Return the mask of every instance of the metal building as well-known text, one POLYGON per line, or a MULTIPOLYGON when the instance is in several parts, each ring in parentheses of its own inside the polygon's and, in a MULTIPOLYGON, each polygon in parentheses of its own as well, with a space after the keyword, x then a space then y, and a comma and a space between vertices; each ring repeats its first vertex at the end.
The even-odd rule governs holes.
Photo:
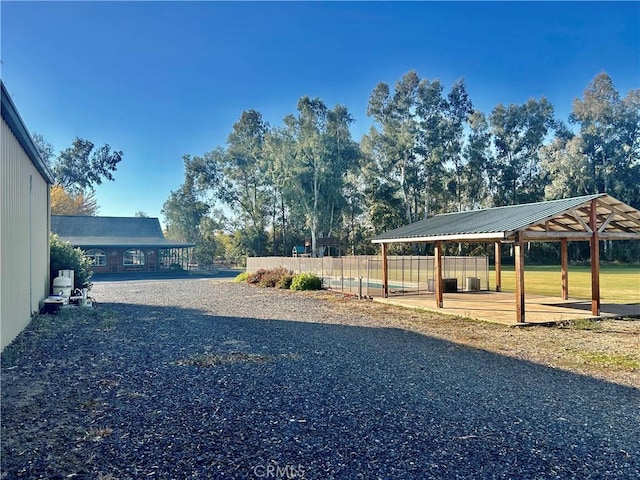
POLYGON ((1 108, 2 124, 0 136, 1 167, 0 172, 0 313, 1 350, 10 343, 29 323, 32 313, 38 311, 49 292, 49 241, 50 219, 50 186, 53 182, 52 174, 40 156, 27 129, 5 87, 2 82, 1 87, 1 108))

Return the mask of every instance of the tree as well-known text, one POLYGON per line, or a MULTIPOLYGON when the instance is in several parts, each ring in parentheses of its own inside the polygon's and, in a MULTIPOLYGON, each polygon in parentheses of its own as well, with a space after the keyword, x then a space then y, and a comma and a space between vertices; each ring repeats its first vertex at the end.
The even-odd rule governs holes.
POLYGON ((209 205, 199 199, 192 182, 188 176, 185 181, 178 190, 170 192, 169 198, 164 202, 161 212, 165 219, 166 232, 169 238, 182 241, 195 243, 200 239, 200 232, 199 228, 202 221, 209 211, 209 205))
POLYGON ((95 185, 100 185, 104 179, 113 181, 112 171, 115 171, 124 154, 120 151, 112 151, 108 144, 95 150, 93 142, 76 137, 70 147, 61 152, 56 157, 53 145, 46 140, 41 134, 35 133, 32 138, 36 147, 44 161, 52 171, 54 179, 54 184, 51 190, 51 213, 63 215, 97 215, 98 207, 93 191, 95 185))
POLYGON ((374 235, 387 231, 402 225, 405 217, 405 205, 398 191, 397 183, 387 175, 382 175, 380 169, 384 153, 380 151, 380 143, 378 139, 378 132, 372 128, 369 134, 362 138, 361 145, 363 156, 363 163, 361 171, 364 186, 363 191, 363 208, 366 213, 367 220, 374 235))
POLYGON ((55 157, 55 150, 52 144, 47 141, 40 133, 35 133, 32 135, 32 139, 41 157, 45 163, 49 168, 52 168, 55 157))
POLYGON ((254 240, 252 248, 248 253, 257 254, 264 254, 266 245, 262 243, 267 222, 271 197, 270 192, 269 178, 264 150, 265 135, 270 127, 263 121, 260 113, 254 110, 243 111, 239 120, 233 125, 233 129, 227 139, 227 152, 222 158, 222 173, 226 182, 225 194, 222 200, 237 212, 244 225, 244 228, 254 240))
POLYGON ((583 99, 574 100, 570 121, 580 126, 581 149, 588 163, 585 182, 585 187, 590 193, 607 192, 625 201, 634 203, 640 201, 640 187, 637 180, 640 175, 640 90, 630 90, 623 100, 613 85, 612 79, 603 71, 593 79, 583 93, 583 99))
MULTIPOLYGON (((440 127, 440 140, 443 150, 444 162, 452 167, 452 181, 449 189, 455 198, 457 211, 462 211, 465 206, 463 189, 464 189, 463 177, 465 164, 463 155, 464 129, 473 110, 463 79, 454 83, 443 105, 444 109, 440 127)), ((425 209, 425 218, 429 209, 425 209)))
POLYGON ((290 186, 292 208, 301 207, 304 212, 308 229, 311 235, 312 253, 318 255, 317 240, 320 236, 332 236, 341 219, 344 206, 344 178, 348 171, 356 165, 359 154, 357 146, 351 139, 349 127, 353 120, 345 106, 337 105, 331 110, 318 98, 302 97, 297 104, 298 114, 285 117, 284 124, 293 147, 287 180, 290 186))
POLYGON ((486 117, 482 112, 476 110, 469 116, 469 125, 470 129, 467 143, 464 149, 465 164, 462 173, 462 188, 464 195, 461 201, 470 209, 479 208, 485 204, 490 186, 493 181, 493 174, 487 170, 493 161, 491 150, 491 135, 486 117))
POLYGON ((55 182, 69 190, 82 191, 93 189, 95 185, 101 185, 104 179, 113 181, 113 173, 117 168, 117 164, 121 161, 123 153, 119 151, 111 151, 110 145, 106 144, 96 149, 93 143, 87 140, 76 137, 71 146, 60 153, 53 167, 55 182))
POLYGON ((373 118, 378 125, 379 130, 373 127, 365 140, 368 148, 369 164, 380 175, 385 176, 389 187, 396 189, 402 200, 405 222, 413 222, 417 217, 416 206, 420 203, 416 195, 421 189, 423 183, 420 177, 420 168, 416 151, 418 140, 418 127, 416 113, 418 89, 426 90, 424 85, 420 86, 420 79, 415 71, 409 71, 397 82, 393 95, 388 84, 382 82, 376 86, 370 95, 366 114, 373 118))
POLYGON ((549 200, 565 198, 592 193, 593 186, 588 159, 583 152, 582 138, 578 136, 569 139, 561 137, 557 137, 549 144, 541 148, 540 154, 542 170, 548 175, 548 182, 545 188, 545 198, 549 200))
POLYGON ((66 191, 64 187, 56 184, 51 187, 51 214, 58 215, 82 215, 93 216, 97 215, 99 208, 94 193, 90 192, 86 194, 82 192, 71 193, 66 191))
POLYGON ((538 201, 543 198, 544 186, 540 175, 538 159, 538 153, 544 142, 546 135, 556 125, 553 116, 554 109, 548 100, 544 97, 539 100, 531 99, 521 105, 512 104, 507 107, 500 104, 495 107, 490 116, 490 121, 496 152, 496 160, 491 171, 496 178, 495 189, 492 193, 494 204, 499 205, 515 204, 529 201, 538 201))
POLYGON ((134 217, 139 218, 147 218, 148 216, 146 212, 142 211, 138 211, 134 213, 134 217))

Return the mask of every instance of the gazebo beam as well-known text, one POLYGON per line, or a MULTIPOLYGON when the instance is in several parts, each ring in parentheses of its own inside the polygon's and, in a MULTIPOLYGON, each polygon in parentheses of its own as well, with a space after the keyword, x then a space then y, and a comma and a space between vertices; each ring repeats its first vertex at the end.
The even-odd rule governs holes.
POLYGON ((388 298, 388 290, 389 292, 388 283, 388 243, 382 243, 382 284, 383 282, 382 288, 383 292, 382 293, 383 298, 388 298))
POLYGON ((568 292, 568 241, 565 237, 561 241, 561 249, 560 253, 561 257, 561 270, 562 292, 562 299, 567 300, 569 295, 568 292))
POLYGON ((599 238, 597 222, 597 200, 595 199, 591 201, 590 222, 590 226, 592 233, 592 237, 590 243, 591 268, 592 306, 592 315, 596 316, 600 316, 600 298, 599 275, 599 238))
POLYGON ((496 287, 496 292, 501 292, 501 242, 497 241, 495 243, 495 265, 496 287))
POLYGON ((442 272, 442 241, 435 241, 435 260, 434 258, 435 265, 435 278, 434 280, 435 288, 436 308, 443 308, 443 295, 442 272))
POLYGON ((522 235, 517 234, 515 243, 514 244, 515 264, 516 298, 516 319, 518 323, 525 323, 525 297, 524 274, 524 256, 522 235))

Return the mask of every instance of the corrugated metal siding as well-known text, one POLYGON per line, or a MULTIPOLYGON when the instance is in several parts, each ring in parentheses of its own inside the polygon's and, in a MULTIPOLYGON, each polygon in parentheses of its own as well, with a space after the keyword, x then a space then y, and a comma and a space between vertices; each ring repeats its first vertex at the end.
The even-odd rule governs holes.
POLYGON ((42 300, 48 295, 49 281, 49 249, 48 245, 49 215, 49 187, 20 145, 3 118, 1 134, 1 212, 2 223, 0 227, 0 303, 1 349, 10 343, 30 321, 31 313, 39 310, 42 300))

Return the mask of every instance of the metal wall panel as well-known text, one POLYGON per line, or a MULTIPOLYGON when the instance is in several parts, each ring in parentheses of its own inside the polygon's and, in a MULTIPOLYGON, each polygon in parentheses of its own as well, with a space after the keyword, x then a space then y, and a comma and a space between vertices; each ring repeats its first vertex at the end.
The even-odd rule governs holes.
POLYGON ((1 134, 1 176, 0 183, 1 187, 0 262, 0 311, 1 349, 10 343, 30 321, 31 314, 39 310, 42 300, 48 295, 49 281, 49 186, 28 157, 3 118, 1 134))

